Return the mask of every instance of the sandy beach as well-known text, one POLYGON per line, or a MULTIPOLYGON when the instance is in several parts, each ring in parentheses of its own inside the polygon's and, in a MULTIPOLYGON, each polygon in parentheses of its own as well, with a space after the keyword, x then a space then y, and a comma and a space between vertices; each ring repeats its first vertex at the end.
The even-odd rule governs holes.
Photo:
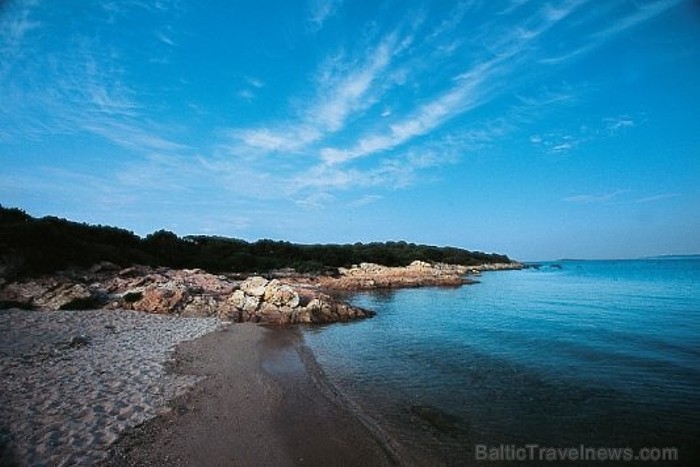
POLYGON ((282 466, 293 465, 392 465, 392 459, 372 434, 358 421, 350 410, 323 395, 313 381, 297 352, 298 337, 293 329, 267 328, 250 324, 229 326, 225 331, 212 333, 197 340, 181 345, 176 352, 174 371, 179 374, 195 375, 204 379, 192 391, 174 401, 172 410, 127 432, 113 448, 109 464, 114 466, 159 465, 282 466))
POLYGON ((215 330, 220 323, 214 318, 187 319, 133 312, 77 311, 43 312, 4 309, 0 314, 0 376, 3 386, 0 396, 1 464, 6 465, 91 465, 106 459, 106 451, 124 430, 169 409, 167 403, 198 381, 197 376, 168 373, 164 366, 176 345, 215 330))
POLYGON ((390 447, 349 407, 319 382, 322 378, 313 368, 294 329, 267 328, 254 325, 226 325, 213 318, 179 318, 126 311, 77 311, 45 312, 0 310, 0 372, 4 385, 0 401, 0 465, 331 465, 390 465, 398 460, 390 447))

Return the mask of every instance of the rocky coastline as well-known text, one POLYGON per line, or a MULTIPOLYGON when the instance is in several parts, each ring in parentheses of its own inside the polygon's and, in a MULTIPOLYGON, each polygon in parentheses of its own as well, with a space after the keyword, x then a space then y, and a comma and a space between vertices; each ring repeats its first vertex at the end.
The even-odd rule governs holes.
POLYGON ((363 263, 347 268, 339 268, 337 277, 320 276, 314 279, 326 290, 336 290, 351 291, 396 288, 439 287, 455 287, 479 282, 469 276, 478 276, 483 271, 522 269, 521 263, 496 263, 473 266, 468 266, 444 263, 430 263, 417 260, 404 267, 389 267, 373 263, 363 263))
POLYGON ((252 275, 243 278, 231 275, 214 275, 199 269, 177 269, 134 266, 124 269, 107 262, 100 263, 89 269, 75 269, 0 285, 0 308, 19 308, 46 311, 96 309, 116 310, 120 309, 189 317, 216 317, 224 321, 261 323, 275 325, 306 323, 320 324, 372 317, 373 312, 349 305, 335 296, 337 292, 391 288, 438 286, 452 287, 476 282, 470 277, 485 270, 518 269, 523 266, 518 263, 489 264, 471 267, 441 263, 414 262, 405 267, 387 267, 371 263, 364 263, 348 268, 339 268, 337 274, 308 276, 292 272, 272 274, 267 277, 252 275))
MULTIPOLYGON (((414 262, 405 268, 391 268, 368 263, 338 270, 337 274, 308 276, 286 270, 265 276, 214 275, 199 269, 176 269, 136 266, 125 268, 104 262, 87 269, 75 269, 6 283, 0 277, 0 375, 6 387, 0 398, 0 465, 42 465, 101 464, 132 465, 120 458, 108 458, 108 452, 124 434, 159 416, 165 424, 159 440, 167 442, 161 451, 143 446, 143 456, 163 455, 169 464, 172 459, 168 420, 176 420, 194 404, 214 418, 185 417, 181 420, 188 435, 194 430, 208 438, 211 423, 223 423, 223 433, 240 425, 239 415, 250 423, 237 445, 210 454, 217 459, 234 451, 250 464, 268 455, 255 448, 256 433, 297 432, 278 441, 273 456, 277 465, 293 465, 299 451, 306 458, 333 459, 338 448, 364 459, 384 459, 382 449, 351 412, 326 398, 313 396, 314 377, 303 372, 291 379, 270 380, 264 369, 280 357, 263 357, 260 348, 263 336, 260 326, 233 325, 246 322, 273 325, 304 323, 327 323, 367 318, 374 313, 343 302, 344 292, 366 289, 430 286, 456 286, 473 281, 480 268, 414 262), (172 360, 174 350, 188 340, 198 349, 195 367, 221 360, 209 373, 171 371, 177 366, 189 360, 172 360), (352 433, 352 443, 343 442, 323 450, 310 441, 341 421, 344 435, 352 433), (245 404, 234 404, 225 419, 218 417, 222 402, 211 405, 212 396, 217 401, 246 400, 245 404), (337 413, 332 422, 322 415, 316 425, 307 423, 308 412, 337 413), (284 431, 273 425, 278 409, 284 413, 284 431), (180 405, 172 403, 187 394, 195 394, 180 405), (283 450, 289 438, 294 456, 283 450), (296 411, 302 403, 308 410, 296 411), (299 392, 299 381, 307 381, 299 392)), ((272 329, 268 325, 269 337, 291 329, 272 329)), ((280 347, 272 338, 271 350, 280 347)))

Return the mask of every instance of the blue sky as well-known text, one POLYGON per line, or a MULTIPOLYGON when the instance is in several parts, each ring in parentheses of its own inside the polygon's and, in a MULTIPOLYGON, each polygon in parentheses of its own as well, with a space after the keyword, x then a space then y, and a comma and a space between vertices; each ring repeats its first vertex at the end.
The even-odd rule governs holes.
POLYGON ((602 258, 700 252, 700 2, 687 0, 460 1, 216 1, 156 0, 85 1, 11 0, 0 3, 0 202, 37 216, 56 215, 78 221, 121 226, 142 235, 164 227, 179 234, 216 234, 246 239, 271 238, 305 243, 401 240, 499 252, 527 261, 567 257, 602 258))

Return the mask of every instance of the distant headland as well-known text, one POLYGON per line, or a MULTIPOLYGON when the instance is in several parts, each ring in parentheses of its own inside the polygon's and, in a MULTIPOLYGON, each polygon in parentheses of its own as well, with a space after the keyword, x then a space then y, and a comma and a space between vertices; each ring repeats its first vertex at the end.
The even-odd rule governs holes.
POLYGON ((476 282, 467 276, 490 270, 519 269, 524 266, 504 255, 475 252, 453 247, 438 247, 401 242, 337 245, 300 245, 282 241, 262 240, 251 243, 242 240, 220 237, 190 236, 182 238, 173 233, 162 230, 142 238, 129 231, 113 227, 87 225, 53 217, 33 218, 22 210, 0 208, 0 306, 42 310, 123 309, 181 316, 213 316, 233 322, 255 322, 273 324, 324 323, 371 317, 373 312, 352 306, 335 297, 338 291, 435 286, 453 287, 476 282))
POLYGON ((212 273, 232 272, 265 274, 271 271, 291 268, 298 273, 333 273, 333 269, 366 263, 375 263, 387 266, 407 266, 417 260, 430 263, 443 263, 466 266, 500 263, 514 263, 507 255, 464 250, 460 248, 423 245, 399 241, 345 244, 327 244, 305 245, 264 239, 253 242, 218 236, 195 235, 182 237, 165 230, 160 230, 142 238, 128 230, 116 227, 79 223, 51 216, 36 219, 19 208, 7 208, 0 205, 0 276, 8 279, 50 273, 72 267, 88 267, 103 261, 108 261, 122 267, 141 265, 175 268, 200 268, 212 273))

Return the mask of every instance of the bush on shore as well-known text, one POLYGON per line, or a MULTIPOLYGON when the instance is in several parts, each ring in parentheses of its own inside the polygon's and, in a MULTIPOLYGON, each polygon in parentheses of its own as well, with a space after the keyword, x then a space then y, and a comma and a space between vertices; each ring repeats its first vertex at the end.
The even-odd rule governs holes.
POLYGON ((317 273, 364 262, 378 263, 387 266, 405 266, 415 260, 459 264, 468 266, 487 263, 511 262, 507 256, 470 251, 461 248, 420 245, 403 241, 344 244, 304 245, 266 239, 250 242, 238 239, 213 236, 192 236, 180 237, 166 230, 160 230, 142 238, 130 231, 116 227, 78 223, 51 216, 36 219, 20 209, 0 207, 0 277, 13 278, 42 274, 72 267, 86 267, 102 261, 108 261, 123 267, 139 264, 177 268, 201 268, 213 272, 254 272, 263 273, 276 269, 293 268, 300 272, 317 273))

